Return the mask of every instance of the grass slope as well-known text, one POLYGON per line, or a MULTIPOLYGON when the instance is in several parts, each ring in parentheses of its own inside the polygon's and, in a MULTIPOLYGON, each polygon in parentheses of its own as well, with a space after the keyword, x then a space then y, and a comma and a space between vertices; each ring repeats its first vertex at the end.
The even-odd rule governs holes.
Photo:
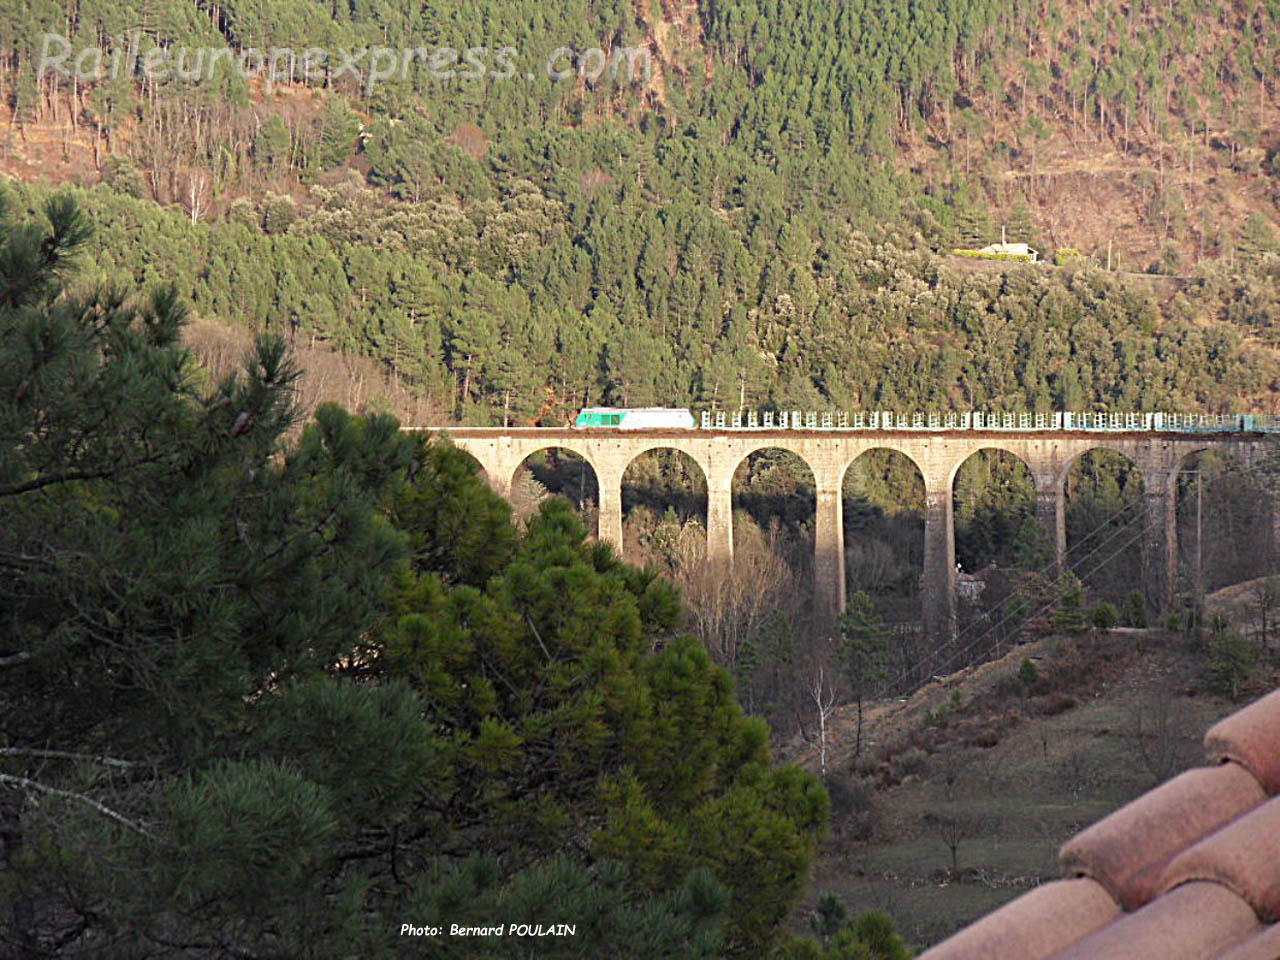
MULTIPOLYGON (((1057 850, 1065 839, 1199 760, 1203 730, 1238 706, 1202 691, 1203 655, 1189 651, 1181 637, 1158 631, 1113 631, 1073 639, 1055 638, 1016 648, 1004 657, 930 685, 905 702, 872 705, 867 715, 862 756, 852 757, 853 710, 847 707, 834 724, 833 829, 820 855, 810 896, 793 920, 802 928, 820 895, 829 891, 844 900, 853 914, 875 907, 887 909, 910 942, 929 946, 1036 885, 1059 877, 1057 850), (1018 677, 1030 660, 1038 677, 1032 684, 1018 677)), ((1261 673, 1245 700, 1270 688, 1278 679, 1274 669, 1261 673)), ((794 753, 809 768, 816 769, 816 747, 804 744, 794 753)))

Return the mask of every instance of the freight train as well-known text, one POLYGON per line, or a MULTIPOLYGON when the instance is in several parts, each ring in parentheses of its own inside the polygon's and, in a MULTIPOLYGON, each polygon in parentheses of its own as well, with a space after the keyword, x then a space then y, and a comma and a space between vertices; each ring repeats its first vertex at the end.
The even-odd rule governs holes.
POLYGON ((1204 414, 1061 412, 1049 413, 997 413, 983 412, 941 413, 754 411, 702 411, 700 418, 686 408, 613 408, 599 407, 582 409, 574 423, 575 428, 757 430, 798 429, 812 430, 941 431, 1063 431, 1213 433, 1280 433, 1280 414, 1204 414))

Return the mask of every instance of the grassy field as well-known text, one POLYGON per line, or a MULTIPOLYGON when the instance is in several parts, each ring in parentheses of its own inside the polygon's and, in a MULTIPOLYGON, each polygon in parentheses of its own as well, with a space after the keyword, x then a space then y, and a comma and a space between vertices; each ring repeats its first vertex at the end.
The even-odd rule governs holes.
MULTIPOLYGON (((800 927, 821 893, 836 893, 854 915, 871 908, 887 908, 910 943, 926 947, 1036 885, 1058 877, 1057 849, 1070 836, 1181 770, 1200 762, 1203 731, 1237 705, 1200 691, 1203 661, 1170 635, 1113 632, 1074 639, 1052 639, 1016 649, 1001 659, 932 685, 904 703, 877 704, 869 713, 862 756, 850 756, 852 721, 847 712, 836 726, 832 831, 822 849, 808 900, 795 920, 800 927), (1034 663, 1038 678, 1033 684, 1017 679, 1025 659, 1034 663)), ((1275 676, 1262 676, 1245 699, 1262 691, 1275 676)))

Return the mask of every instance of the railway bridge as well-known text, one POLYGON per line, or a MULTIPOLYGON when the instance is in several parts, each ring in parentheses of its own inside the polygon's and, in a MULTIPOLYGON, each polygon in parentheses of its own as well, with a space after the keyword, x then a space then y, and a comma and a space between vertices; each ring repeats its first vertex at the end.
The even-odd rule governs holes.
POLYGON ((752 453, 773 448, 792 452, 810 468, 816 484, 815 552, 816 610, 830 622, 845 605, 846 585, 842 488, 846 470, 863 452, 892 449, 910 459, 923 477, 926 497, 922 615, 927 635, 939 641, 956 635, 956 569, 952 487, 960 464, 979 451, 1004 451, 1024 462, 1035 482, 1038 515, 1055 547, 1055 564, 1060 571, 1066 559, 1065 482, 1072 464, 1090 450, 1111 450, 1128 458, 1141 471, 1146 509, 1142 549, 1145 578, 1155 607, 1168 610, 1174 602, 1177 563, 1176 480, 1186 458, 1209 449, 1221 450, 1249 470, 1280 440, 1280 425, 1269 418, 1256 430, 1253 418, 1210 418, 1152 421, 1152 414, 1088 422, 1083 430, 1060 418, 1023 428, 1020 420, 972 419, 953 425, 887 415, 875 424, 822 426, 814 418, 797 415, 782 427, 770 416, 765 426, 753 415, 749 426, 706 423, 702 429, 422 428, 443 434, 478 461, 495 491, 509 497, 514 476, 527 456, 555 447, 579 455, 595 470, 599 490, 598 536, 622 552, 622 484, 624 471, 637 456, 652 450, 676 450, 687 455, 701 468, 707 487, 707 560, 731 572, 733 552, 732 480, 737 467, 752 453))

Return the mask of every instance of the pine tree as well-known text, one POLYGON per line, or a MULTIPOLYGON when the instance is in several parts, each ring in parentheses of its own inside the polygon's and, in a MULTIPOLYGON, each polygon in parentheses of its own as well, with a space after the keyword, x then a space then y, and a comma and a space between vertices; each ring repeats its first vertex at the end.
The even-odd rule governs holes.
POLYGON ((326 100, 317 121, 319 129, 318 142, 316 148, 316 159, 320 170, 330 170, 343 164, 356 147, 361 127, 360 119, 341 97, 333 96, 326 100))
POLYGON ((1083 634, 1088 628, 1085 607, 1085 591, 1083 585, 1074 573, 1067 572, 1059 579, 1057 601, 1051 619, 1053 627, 1069 635, 1083 634))
MULTIPOLYGON (((408 466, 412 448, 389 417, 353 418, 335 407, 323 407, 292 450, 282 450, 282 438, 297 418, 291 395, 297 374, 279 339, 261 339, 246 371, 201 392, 180 338, 185 313, 171 290, 132 300, 112 291, 64 294, 62 280, 89 231, 73 203, 59 199, 45 209, 49 225, 9 226, 0 240, 0 500, 7 521, 0 530, 0 706, 9 717, 1 815, 9 853, 8 891, 18 904, 12 936, 34 952, 68 932, 34 925, 35 914, 67 916, 79 945, 149 953, 160 927, 182 938, 234 927, 245 944, 272 929, 304 952, 324 934, 313 922, 332 893, 326 867, 342 834, 340 798, 287 763, 245 755, 245 737, 274 691, 324 676, 373 627, 381 598, 405 555, 403 537, 378 516, 381 501, 408 466)), ((375 735, 369 757, 391 745, 375 735)), ((375 771, 368 785, 374 795, 384 788, 375 771)), ((349 771, 336 771, 334 783, 350 782, 349 771)))
POLYGON ((854 755, 859 756, 862 744, 863 702, 876 683, 884 678, 887 641, 882 619, 870 597, 865 592, 859 591, 852 595, 839 622, 841 638, 836 655, 843 677, 853 694, 857 705, 857 722, 854 755))
POLYGON ((1028 516, 1019 529, 1013 545, 1015 566, 1021 569, 1031 571, 1041 570, 1053 561, 1053 547, 1048 532, 1038 518, 1028 516))
POLYGON ((283 168, 289 164, 291 147, 291 139, 289 131, 284 122, 278 115, 273 115, 265 123, 253 142, 253 156, 259 165, 274 172, 283 168))
POLYGON ((653 637, 670 637, 681 609, 675 592, 652 571, 637 571, 619 564, 607 546, 585 543, 585 531, 562 499, 545 502, 505 569, 479 590, 466 586, 447 587, 433 574, 406 581, 383 633, 387 676, 404 677, 432 701, 428 716, 441 736, 430 768, 431 800, 421 811, 431 842, 422 852, 476 847, 505 850, 515 860, 562 848, 575 823, 597 823, 585 838, 593 856, 623 863, 635 893, 659 897, 671 892, 690 871, 708 866, 734 893, 725 929, 727 943, 760 946, 769 943, 794 901, 812 852, 813 829, 825 814, 825 794, 813 779, 790 768, 769 768, 764 727, 743 717, 733 700, 729 676, 711 664, 700 644, 688 637, 674 637, 655 655, 653 637), (776 825, 767 836, 755 832, 767 821, 776 825))

